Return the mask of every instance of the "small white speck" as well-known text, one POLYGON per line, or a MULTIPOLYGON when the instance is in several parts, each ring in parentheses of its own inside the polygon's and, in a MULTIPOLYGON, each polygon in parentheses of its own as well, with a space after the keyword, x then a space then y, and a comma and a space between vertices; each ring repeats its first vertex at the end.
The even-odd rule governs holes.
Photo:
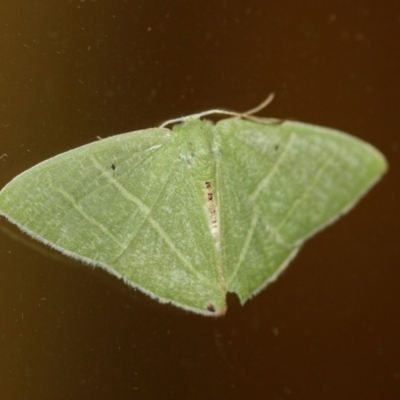
POLYGON ((148 149, 146 150, 148 151, 152 151, 157 149, 161 147, 162 146, 160 143, 159 145, 155 145, 151 147, 148 149))

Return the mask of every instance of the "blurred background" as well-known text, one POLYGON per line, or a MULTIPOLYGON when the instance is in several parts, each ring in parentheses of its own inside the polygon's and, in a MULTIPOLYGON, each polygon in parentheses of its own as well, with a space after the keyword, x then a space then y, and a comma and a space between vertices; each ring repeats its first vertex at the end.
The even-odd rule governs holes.
POLYGON ((242 307, 234 295, 228 297, 229 309, 225 318, 213 319, 193 315, 167 305, 161 305, 99 269, 94 270, 62 256, 33 241, 0 218, 0 397, 6 399, 249 399, 400 399, 399 246, 400 162, 399 108, 400 100, 400 3, 396 1, 301 1, 223 0, 216 2, 169 0, 161 2, 138 0, 44 2, 3 0, 0 18, 0 186, 38 162, 101 137, 155 126, 168 119, 217 107, 241 111, 257 106, 271 92, 277 93, 273 103, 261 112, 263 116, 293 119, 328 126, 349 132, 377 146, 388 158, 391 170, 351 213, 309 241, 279 280, 242 307))

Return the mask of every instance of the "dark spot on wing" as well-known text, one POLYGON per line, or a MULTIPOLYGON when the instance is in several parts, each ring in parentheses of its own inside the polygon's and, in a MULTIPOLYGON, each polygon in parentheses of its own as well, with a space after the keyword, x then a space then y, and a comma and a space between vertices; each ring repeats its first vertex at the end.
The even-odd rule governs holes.
POLYGON ((280 146, 277 144, 274 146, 275 151, 278 151, 280 146))
POLYGON ((113 163, 111 163, 111 166, 112 170, 115 170, 116 168, 115 164, 113 163))
POLYGON ((212 305, 211 303, 207 305, 207 310, 210 312, 214 312, 212 313, 216 312, 216 310, 213 304, 212 305))

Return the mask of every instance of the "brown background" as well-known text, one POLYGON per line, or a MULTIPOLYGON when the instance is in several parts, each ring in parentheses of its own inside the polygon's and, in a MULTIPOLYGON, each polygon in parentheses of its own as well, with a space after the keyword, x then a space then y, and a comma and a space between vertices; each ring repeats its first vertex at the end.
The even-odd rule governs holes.
POLYGON ((281 278, 242 308, 234 296, 230 296, 227 317, 217 320, 209 319, 156 303, 100 270, 93 270, 65 258, 32 241, 1 218, 0 227, 0 397, 6 399, 275 399, 400 399, 399 248, 399 205, 400 3, 396 1, 235 0, 209 1, 64 1, 2 1, 0 33, 0 157, 0 187, 22 171, 51 156, 109 135, 154 126, 167 119, 218 107, 244 111, 258 104, 273 90, 277 97, 262 115, 300 120, 345 130, 376 145, 388 158, 391 168, 380 184, 346 217, 311 240, 281 278))

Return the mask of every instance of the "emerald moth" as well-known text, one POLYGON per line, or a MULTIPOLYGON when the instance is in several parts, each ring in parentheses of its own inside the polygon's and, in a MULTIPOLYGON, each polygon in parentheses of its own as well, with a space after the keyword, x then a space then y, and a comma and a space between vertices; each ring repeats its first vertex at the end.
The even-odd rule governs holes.
POLYGON ((252 115, 259 107, 244 114, 213 110, 169 121, 159 127, 135 131, 106 138, 66 152, 42 162, 14 178, 0 193, 0 213, 28 234, 65 254, 92 266, 99 266, 123 279, 128 284, 159 300, 204 315, 222 316, 226 310, 226 294, 231 291, 237 294, 242 304, 276 279, 297 253, 305 240, 349 210, 387 170, 386 160, 380 152, 365 142, 340 131, 304 123, 257 118, 252 115), (231 116, 214 123, 203 118, 210 114, 227 114, 231 116))

